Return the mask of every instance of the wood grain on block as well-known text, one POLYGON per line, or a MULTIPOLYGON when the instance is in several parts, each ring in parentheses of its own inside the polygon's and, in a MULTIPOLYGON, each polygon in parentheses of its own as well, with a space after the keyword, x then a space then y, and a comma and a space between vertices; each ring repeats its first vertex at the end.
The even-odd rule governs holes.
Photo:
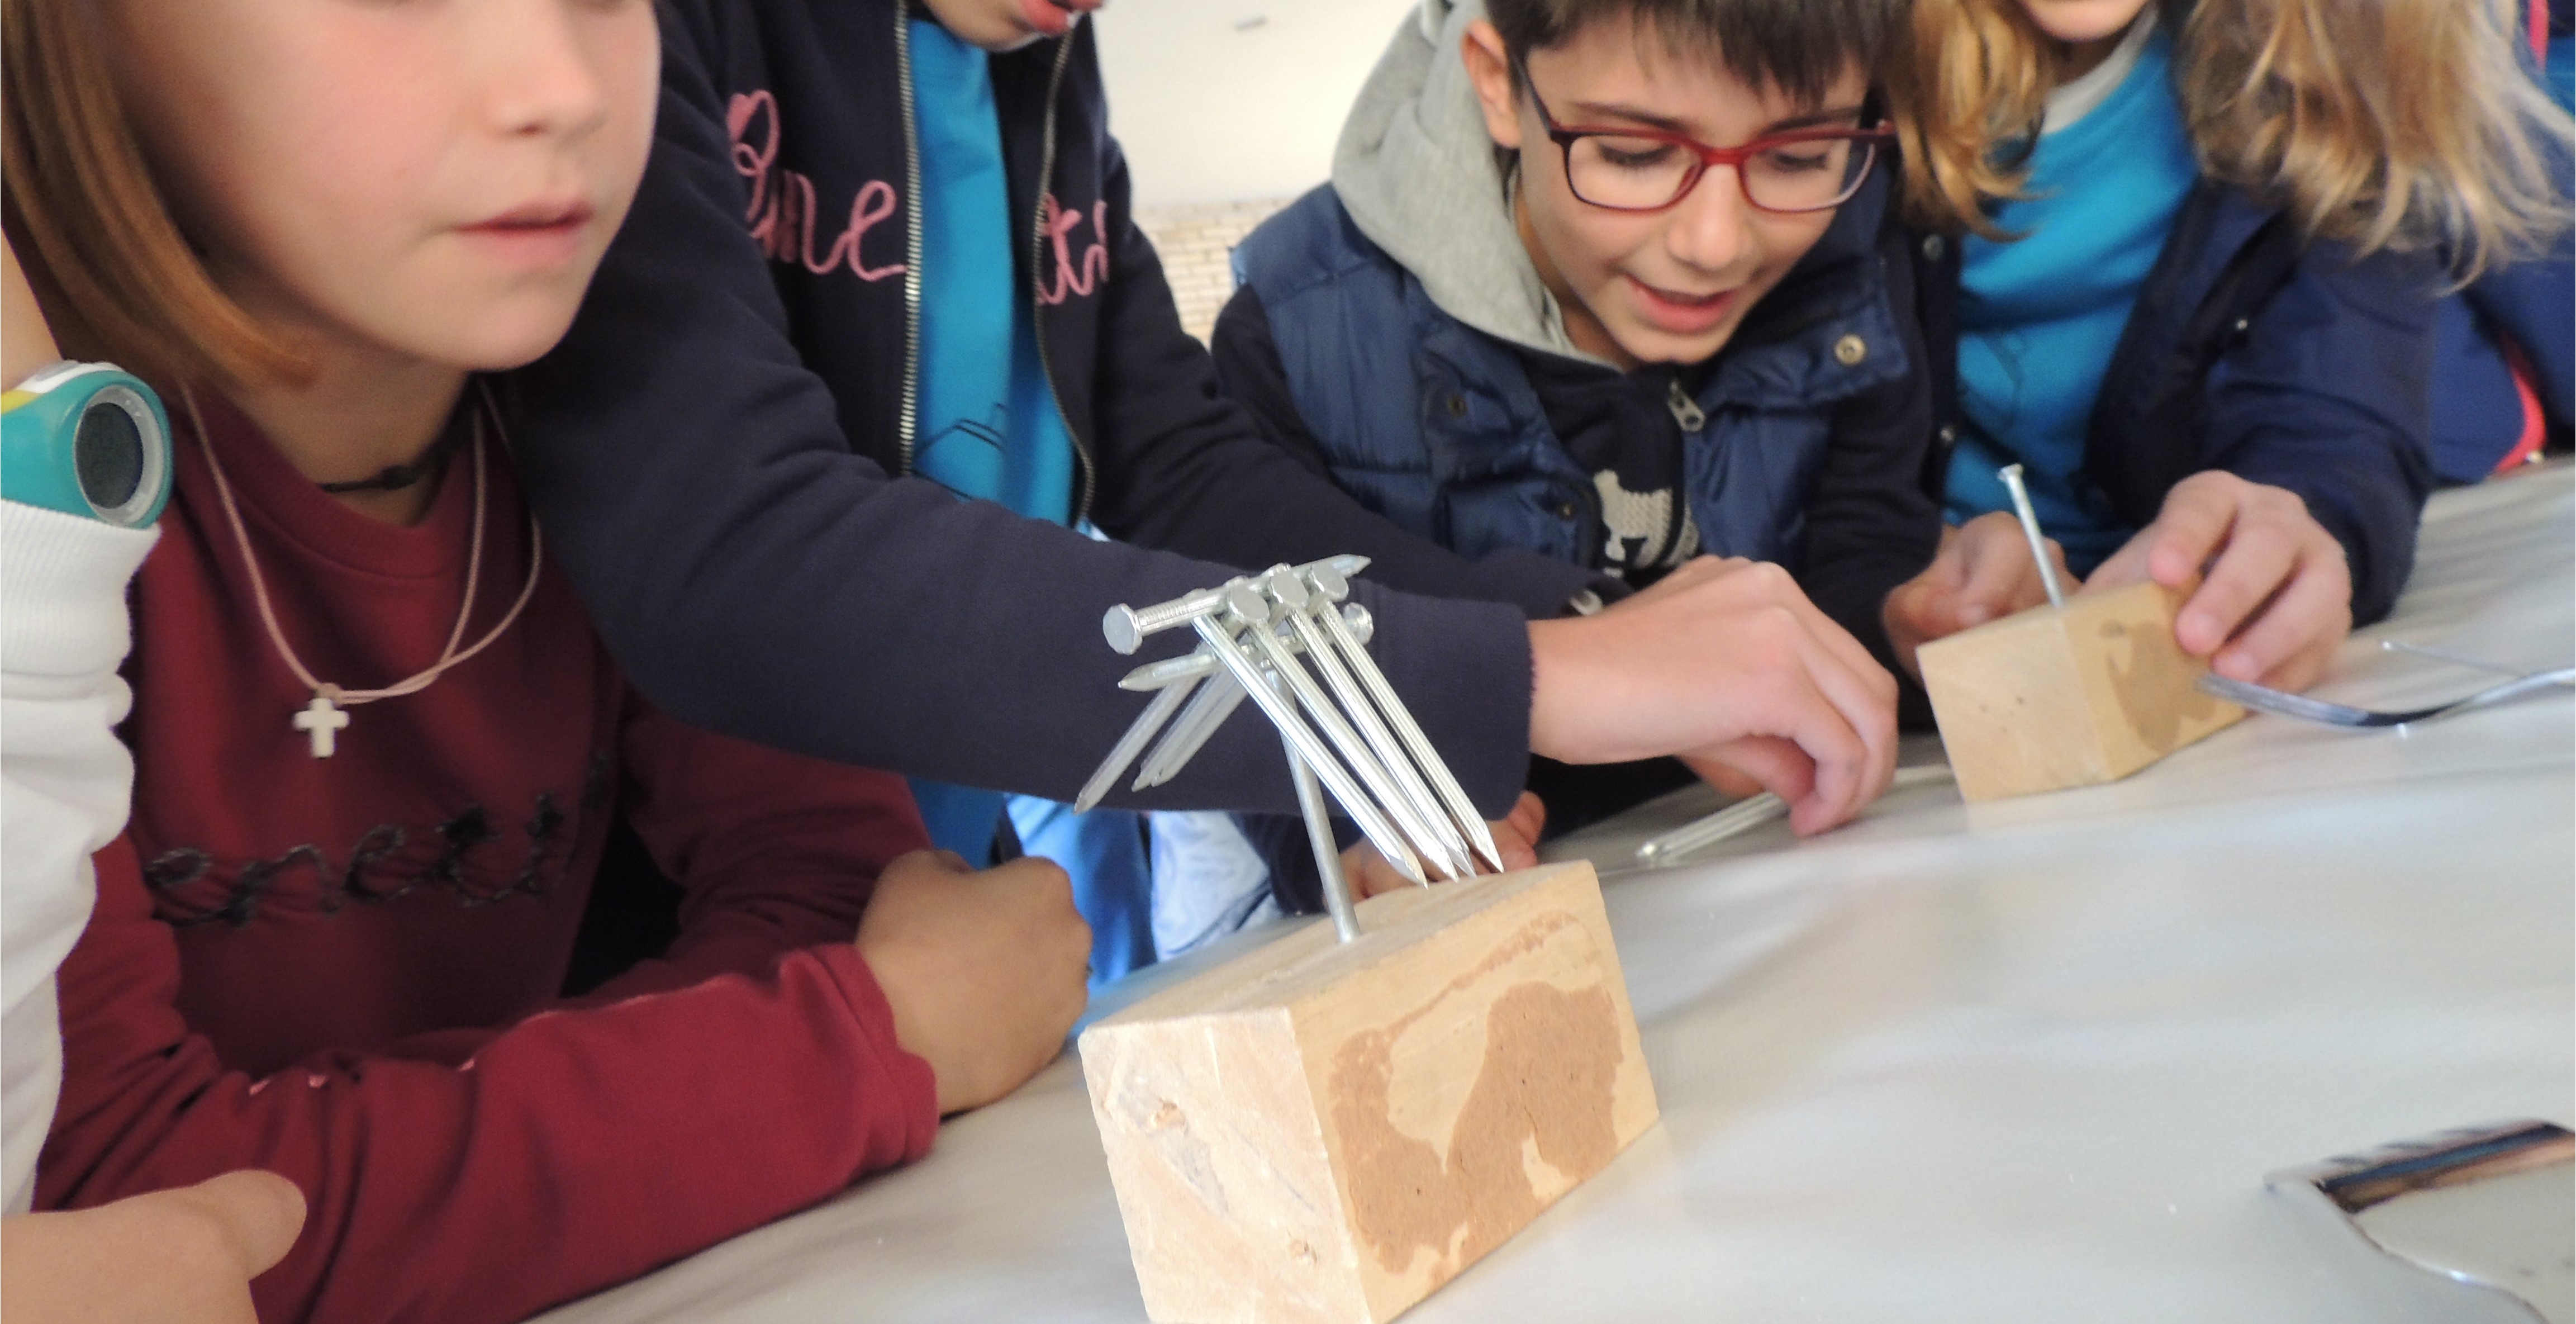
POLYGON ((1080 1054, 1148 1312, 1155 1321, 1387 1321, 1518 1231, 1555 1199, 1598 1171, 1654 1121, 1658 1111, 1596 879, 1578 862, 1379 896, 1361 904, 1362 938, 1337 944, 1330 926, 1316 923, 1102 1020, 1081 1036, 1080 1054))
POLYGON ((2173 637, 2173 619, 2185 593, 2148 583, 2071 598, 2063 610, 2042 606, 1923 646, 1919 653, 1924 682, 1964 799, 1972 802, 2117 780, 2242 718, 2244 711, 2193 688, 2208 665, 2182 651, 2173 637))

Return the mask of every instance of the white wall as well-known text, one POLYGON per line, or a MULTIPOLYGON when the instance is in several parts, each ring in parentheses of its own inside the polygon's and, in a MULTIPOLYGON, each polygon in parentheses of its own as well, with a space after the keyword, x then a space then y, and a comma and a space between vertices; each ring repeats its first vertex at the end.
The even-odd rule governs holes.
POLYGON ((1334 141, 1353 96, 1401 21, 1413 10, 1412 0, 1112 0, 1094 17, 1110 99, 1113 130, 1127 153, 1140 209, 1291 197, 1326 179, 1334 141))

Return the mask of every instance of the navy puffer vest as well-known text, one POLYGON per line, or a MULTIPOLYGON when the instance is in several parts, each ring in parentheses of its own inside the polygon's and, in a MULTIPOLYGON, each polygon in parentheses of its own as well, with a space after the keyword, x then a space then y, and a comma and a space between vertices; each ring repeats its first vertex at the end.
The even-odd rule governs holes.
MULTIPOLYGON (((1537 551, 1588 567, 1603 541, 1600 492, 1559 441, 1513 347, 1444 313, 1414 276, 1359 231, 1329 184, 1314 190, 1258 227, 1234 253, 1235 276, 1259 297, 1295 402, 1338 484, 1393 523, 1472 558, 1503 548, 1537 551)), ((1684 486, 1704 551, 1800 566, 1807 497, 1828 445, 1832 405, 1906 374, 1909 366, 1874 243, 1886 200, 1884 179, 1874 179, 1837 217, 1825 237, 1746 320, 1695 397, 1698 427, 1684 429, 1684 486)))

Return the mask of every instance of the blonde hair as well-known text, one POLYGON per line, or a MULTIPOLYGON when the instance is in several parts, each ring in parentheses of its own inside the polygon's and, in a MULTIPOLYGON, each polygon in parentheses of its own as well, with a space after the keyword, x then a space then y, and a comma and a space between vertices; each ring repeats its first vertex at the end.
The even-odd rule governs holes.
POLYGON ((199 381, 223 390, 258 381, 292 380, 307 370, 302 357, 219 289, 175 222, 139 148, 101 51, 98 18, 82 0, 0 0, 0 219, 44 304, 49 324, 67 352, 106 357, 167 385, 199 381))
MULTIPOLYGON (((2162 20, 2177 30, 2175 84, 2202 173, 2287 212, 2308 238, 2340 240, 2359 252, 2437 248, 2460 281, 2542 248, 2568 225, 2570 203, 2551 178, 2549 152, 2570 150, 2571 120, 2549 100, 2523 63, 2513 0, 2164 0, 2162 20)), ((1919 225, 2004 238, 1986 211, 1993 200, 2022 196, 2026 158, 2061 58, 2016 0, 1917 0, 1886 79, 1904 145, 1908 211, 1919 225)))

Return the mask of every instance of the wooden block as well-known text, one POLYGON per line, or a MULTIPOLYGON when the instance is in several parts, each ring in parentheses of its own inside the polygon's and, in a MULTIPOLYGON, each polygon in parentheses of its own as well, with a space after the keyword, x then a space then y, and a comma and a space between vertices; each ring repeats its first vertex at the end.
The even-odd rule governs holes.
POLYGON ((1971 802, 2113 781, 2239 720, 2245 711, 2193 688, 2208 664, 2183 652, 2173 638, 2173 620, 2185 593, 2148 582, 2119 590, 2074 596, 2063 610, 2041 606, 1921 647, 1919 657, 1925 685, 1963 797, 1971 802))
POLYGON ((1361 904, 1362 938, 1341 945, 1328 924, 1311 925, 1093 1025, 1079 1040, 1084 1070, 1148 1313, 1155 1321, 1388 1321, 1525 1226, 1546 1206, 1600 1169, 1656 1120, 1658 1110, 1594 872, 1577 862, 1381 896, 1361 904))

